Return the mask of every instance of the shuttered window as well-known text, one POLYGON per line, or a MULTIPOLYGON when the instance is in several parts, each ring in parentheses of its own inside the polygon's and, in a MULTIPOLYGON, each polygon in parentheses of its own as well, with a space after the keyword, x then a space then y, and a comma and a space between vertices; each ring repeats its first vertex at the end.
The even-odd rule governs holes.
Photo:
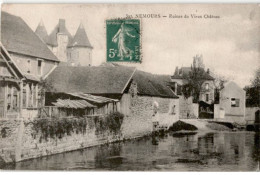
POLYGON ((231 107, 239 107, 240 103, 240 99, 236 98, 231 98, 231 107))

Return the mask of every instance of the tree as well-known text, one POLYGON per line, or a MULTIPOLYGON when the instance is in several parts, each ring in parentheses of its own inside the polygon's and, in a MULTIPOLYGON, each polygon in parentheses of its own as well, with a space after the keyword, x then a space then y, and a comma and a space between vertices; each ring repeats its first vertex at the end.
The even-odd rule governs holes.
POLYGON ((260 68, 258 68, 255 73, 254 79, 251 81, 251 85, 244 88, 246 92, 247 99, 246 100, 246 106, 249 107, 260 107, 260 68))
MULTIPOLYGON (((201 58, 200 60, 198 55, 197 54, 194 58, 193 65, 191 65, 191 71, 187 74, 183 74, 184 82, 184 84, 182 88, 182 91, 185 98, 193 97, 193 100, 196 104, 199 100, 200 95, 203 91, 204 90, 202 86, 205 81, 205 74, 204 65, 201 58), (197 61, 198 60, 200 61, 197 61)), ((201 55, 200 57, 202 57, 201 55)))
POLYGON ((224 88, 224 84, 227 82, 228 82, 229 79, 227 77, 216 74, 214 74, 214 83, 213 81, 214 87, 214 91, 215 89, 214 95, 214 99, 215 103, 219 103, 220 94, 220 90, 224 88))

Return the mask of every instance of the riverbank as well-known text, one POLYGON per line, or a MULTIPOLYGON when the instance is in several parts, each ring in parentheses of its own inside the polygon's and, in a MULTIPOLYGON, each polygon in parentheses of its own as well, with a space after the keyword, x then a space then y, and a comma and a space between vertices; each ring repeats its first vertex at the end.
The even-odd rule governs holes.
POLYGON ((217 132, 204 133, 200 132, 194 133, 181 133, 175 132, 155 137, 157 141, 155 144, 153 137, 143 137, 120 142, 102 145, 54 155, 47 156, 30 160, 19 162, 2 167, 0 169, 9 170, 60 170, 103 171, 256 171, 259 159, 259 133, 241 131, 243 132, 217 132))

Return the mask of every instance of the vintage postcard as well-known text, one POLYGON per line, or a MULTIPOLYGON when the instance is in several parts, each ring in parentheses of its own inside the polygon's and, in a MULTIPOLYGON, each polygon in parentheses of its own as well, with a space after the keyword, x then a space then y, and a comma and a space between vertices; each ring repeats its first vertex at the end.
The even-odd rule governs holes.
POLYGON ((0 70, 0 171, 12 170, 127 171, 259 171, 260 151, 260 4, 255 4, 2 4, 1 11, 0 70))

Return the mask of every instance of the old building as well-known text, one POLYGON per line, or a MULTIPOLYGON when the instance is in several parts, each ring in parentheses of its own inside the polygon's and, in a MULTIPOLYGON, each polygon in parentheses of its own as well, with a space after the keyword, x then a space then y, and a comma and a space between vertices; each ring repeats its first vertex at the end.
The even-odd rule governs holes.
POLYGON ((22 95, 22 91, 20 89, 23 87, 22 80, 25 79, 21 71, 12 59, 6 50, 0 42, 1 53, 0 56, 0 118, 9 118, 14 117, 14 118, 20 115, 20 114, 22 103, 21 99, 20 99, 22 95))
POLYGON ((73 37, 70 33, 66 27, 65 20, 60 18, 59 22, 49 35, 48 34, 45 27, 43 23, 43 21, 41 21, 36 29, 35 33, 47 44, 49 48, 58 58, 61 62, 65 62, 69 65, 76 66, 91 66, 92 64, 92 50, 93 48, 89 40, 82 22, 79 26, 75 35, 73 37))
POLYGON ((245 113, 246 109, 245 105, 246 95, 245 91, 241 88, 235 83, 235 82, 231 81, 224 84, 224 88, 220 90, 220 95, 219 104, 215 104, 214 107, 214 118, 217 119, 224 119, 225 121, 236 122, 240 123, 245 121, 245 113))
MULTIPOLYGON (((1 19, 1 40, 3 47, 2 47, 5 52, 5 59, 9 59, 7 63, 15 65, 16 69, 20 71, 22 75, 19 83, 20 85, 19 87, 11 85, 5 83, 8 87, 5 91, 5 95, 7 95, 7 100, 5 97, 6 103, 4 111, 15 108, 19 110, 21 115, 26 115, 27 117, 31 115, 37 115, 37 109, 38 105, 41 100, 39 97, 39 84, 42 78, 44 78, 52 71, 53 71, 59 62, 55 55, 49 50, 45 43, 40 39, 36 35, 24 21, 19 17, 9 14, 5 12, 2 12, 1 19), (18 108, 16 104, 20 104, 18 108)), ((2 68, 3 70, 6 68, 2 68)))
MULTIPOLYGON (((170 76, 164 75, 156 75, 131 68, 123 66, 114 66, 83 67, 58 66, 50 75, 47 79, 47 81, 53 88, 53 93, 76 93, 80 92, 85 94, 89 94, 108 98, 118 100, 117 110, 127 116, 136 118, 136 120, 128 120, 132 122, 136 121, 136 123, 129 123, 125 127, 130 131, 125 134, 130 134, 135 131, 142 132, 150 132, 152 129, 152 121, 153 117, 157 117, 162 124, 169 125, 173 123, 179 116, 179 103, 178 96, 176 96, 168 86, 170 80, 170 76)), ((47 93, 46 102, 50 100, 53 101, 53 95, 47 93)))
POLYGON ((195 117, 195 118, 199 117, 199 107, 198 105, 193 103, 194 102, 192 97, 186 99, 182 93, 182 89, 183 85, 187 84, 187 78, 191 72, 192 71, 192 67, 200 70, 201 77, 202 83, 200 91, 200 95, 198 101, 202 101, 208 104, 213 104, 215 96, 214 95, 214 79, 210 74, 210 72, 208 68, 205 72, 204 65, 202 59, 199 59, 201 58, 197 56, 195 57, 194 58, 193 63, 191 67, 182 67, 180 68, 176 67, 175 71, 173 76, 171 76, 171 85, 172 89, 175 93, 177 95, 180 97, 180 116, 183 118, 195 117))

